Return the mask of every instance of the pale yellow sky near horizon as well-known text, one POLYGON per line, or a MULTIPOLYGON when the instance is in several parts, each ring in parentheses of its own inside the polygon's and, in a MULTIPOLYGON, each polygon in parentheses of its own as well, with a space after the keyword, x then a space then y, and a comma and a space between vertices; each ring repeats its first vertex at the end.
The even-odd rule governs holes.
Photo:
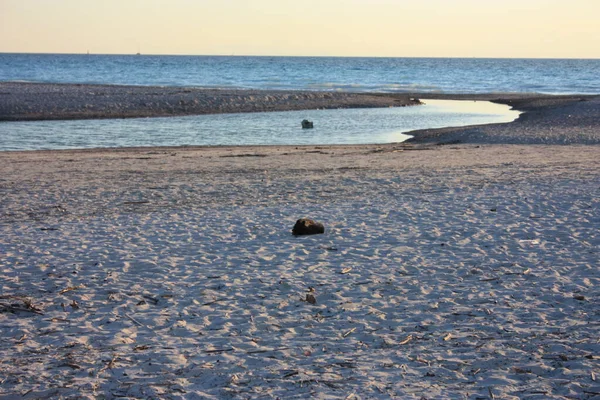
POLYGON ((82 53, 125 54, 140 52, 147 54, 339 56, 425 57, 515 57, 538 58, 600 58, 600 0, 303 0, 52 0, 0 0, 0 52, 82 53))

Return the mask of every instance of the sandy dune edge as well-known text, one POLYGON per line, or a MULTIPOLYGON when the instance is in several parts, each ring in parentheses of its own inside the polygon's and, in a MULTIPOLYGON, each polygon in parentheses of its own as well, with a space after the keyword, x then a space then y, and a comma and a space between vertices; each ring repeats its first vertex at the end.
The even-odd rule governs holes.
POLYGON ((433 398, 594 398, 600 394, 599 252, 600 146, 423 145, 380 146, 172 148, 0 153, 0 333, 0 396, 11 398, 69 397, 252 398, 433 398), (327 234, 294 239, 289 232, 296 218, 309 215, 325 223, 327 234), (309 292, 318 299, 315 305, 303 301, 309 292))

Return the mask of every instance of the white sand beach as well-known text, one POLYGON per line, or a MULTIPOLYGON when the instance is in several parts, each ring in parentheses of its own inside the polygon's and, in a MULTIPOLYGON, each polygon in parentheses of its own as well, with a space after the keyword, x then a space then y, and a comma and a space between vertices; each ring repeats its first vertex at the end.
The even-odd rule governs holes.
POLYGON ((600 397, 600 211, 600 147, 531 145, 391 145, 378 146, 171 148, 0 153, 0 334, 0 397, 8 399, 69 398, 265 399, 320 398, 592 399, 600 397), (295 219, 308 216, 324 223, 326 234, 298 238, 290 235, 295 219), (306 302, 309 293, 317 303, 306 302))

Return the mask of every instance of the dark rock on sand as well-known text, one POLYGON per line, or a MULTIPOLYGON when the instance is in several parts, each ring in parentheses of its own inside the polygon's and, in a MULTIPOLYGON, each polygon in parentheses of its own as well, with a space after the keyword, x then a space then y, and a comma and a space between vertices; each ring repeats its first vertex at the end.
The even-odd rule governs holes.
POLYGON ((324 226, 322 223, 306 218, 302 218, 297 221, 293 227, 292 234, 296 236, 304 235, 323 234, 324 232, 324 226))

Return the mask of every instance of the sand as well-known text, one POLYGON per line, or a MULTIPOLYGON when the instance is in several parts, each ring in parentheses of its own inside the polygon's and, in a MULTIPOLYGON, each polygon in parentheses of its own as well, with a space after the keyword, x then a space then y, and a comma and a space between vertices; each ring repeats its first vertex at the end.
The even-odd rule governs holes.
MULTIPOLYGON (((600 144, 600 96, 526 96, 520 98, 516 95, 486 96, 481 95, 472 98, 487 100, 509 105, 523 113, 515 122, 507 124, 492 124, 462 128, 451 128, 427 130, 415 132, 416 140, 422 143, 455 143, 459 142, 489 144, 548 144, 559 145, 582 144, 600 144)), ((441 96, 441 98, 460 99, 465 97, 455 95, 441 96)))
POLYGON ((281 398, 363 399, 372 398, 592 399, 600 397, 600 233, 600 148, 585 141, 598 132, 598 119, 590 134, 580 135, 589 116, 597 112, 591 101, 534 107, 540 115, 558 123, 556 136, 530 116, 501 128, 508 132, 501 144, 490 126, 421 133, 422 143, 361 146, 203 147, 15 152, 0 152, 0 398, 66 398, 281 398), (325 223, 326 234, 298 238, 290 235, 295 220, 307 216, 325 223), (569 106, 577 109, 573 121, 559 119, 569 106), (568 128, 583 144, 556 145, 574 142, 563 137, 568 128), (528 135, 530 144, 511 144, 511 139, 528 135), (552 144, 534 144, 543 131, 552 144))
POLYGON ((54 120, 176 116, 223 113, 281 111, 313 109, 407 106, 419 104, 418 100, 412 99, 409 94, 388 95, 383 94, 303 91, 273 91, 218 89, 211 89, 192 87, 166 87, 99 85, 0 82, 0 121, 35 120, 54 120))

